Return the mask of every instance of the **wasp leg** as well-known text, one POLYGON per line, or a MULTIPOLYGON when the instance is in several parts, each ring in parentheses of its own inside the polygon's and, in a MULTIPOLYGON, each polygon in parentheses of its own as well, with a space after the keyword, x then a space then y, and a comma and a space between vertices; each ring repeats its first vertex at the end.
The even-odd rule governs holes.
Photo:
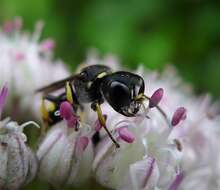
POLYGON ((66 96, 67 101, 71 104, 73 104, 74 100, 74 95, 72 85, 71 87, 70 82, 66 82, 65 88, 66 96))
POLYGON ((41 103, 40 110, 44 125, 43 123, 43 126, 41 128, 41 133, 40 135, 41 137, 45 135, 47 128, 49 124, 49 113, 46 106, 45 102, 45 98, 43 97, 41 101, 41 103))
MULTIPOLYGON (((164 110, 158 105, 156 107, 157 109, 164 118, 169 127, 171 127, 170 124, 170 122, 164 110)), ((144 98, 148 100, 150 100, 150 96, 149 98, 148 96, 144 94, 142 95, 143 97, 144 98)))
POLYGON ((101 108, 99 104, 97 102, 95 105, 95 110, 97 113, 99 121, 102 126, 106 131, 110 138, 117 148, 121 147, 120 146, 114 138, 110 132, 107 128, 106 126, 106 122, 104 116, 103 116, 101 108))
POLYGON ((65 92, 66 100, 72 105, 75 112, 77 112, 78 108, 82 111, 84 110, 84 108, 82 104, 80 104, 77 98, 75 91, 74 91, 72 86, 69 81, 67 81, 65 87, 65 92))

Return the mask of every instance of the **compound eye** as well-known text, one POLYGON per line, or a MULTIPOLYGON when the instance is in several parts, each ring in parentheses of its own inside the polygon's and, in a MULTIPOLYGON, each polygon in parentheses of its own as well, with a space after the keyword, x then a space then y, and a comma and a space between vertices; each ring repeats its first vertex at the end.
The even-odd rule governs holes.
POLYGON ((125 106, 129 106, 129 105, 131 101, 131 96, 130 89, 124 84, 120 82, 115 81, 113 82, 112 82, 110 86, 109 93, 110 96, 109 96, 112 106, 115 107, 120 108, 125 106))

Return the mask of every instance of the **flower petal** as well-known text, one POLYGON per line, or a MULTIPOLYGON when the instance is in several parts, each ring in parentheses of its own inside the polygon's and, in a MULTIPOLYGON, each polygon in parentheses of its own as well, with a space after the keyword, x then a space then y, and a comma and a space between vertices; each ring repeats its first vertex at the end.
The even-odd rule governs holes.
POLYGON ((138 161, 130 166, 130 175, 133 188, 134 189, 136 190, 141 189, 148 189, 155 188, 157 184, 159 177, 159 170, 156 162, 154 158, 150 157, 147 157, 142 160, 138 161))

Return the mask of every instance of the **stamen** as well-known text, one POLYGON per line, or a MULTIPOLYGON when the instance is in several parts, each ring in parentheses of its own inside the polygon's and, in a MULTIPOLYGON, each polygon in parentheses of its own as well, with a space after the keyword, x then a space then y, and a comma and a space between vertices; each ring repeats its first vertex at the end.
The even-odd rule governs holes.
POLYGON ((149 101, 149 108, 153 108, 157 106, 161 100, 163 96, 164 92, 165 91, 161 88, 160 88, 156 90, 150 98, 149 101))
POLYGON ((60 108, 60 116, 65 119, 67 120, 71 119, 71 118, 73 114, 73 109, 71 105, 68 101, 64 101, 66 102, 61 103, 60 108))
POLYGON ((172 118, 172 119, 171 123, 173 127, 177 126, 180 122, 181 120, 185 120, 186 118, 186 109, 183 107, 179 107, 175 112, 172 118))
MULTIPOLYGON (((165 112, 160 106, 157 105, 155 106, 157 109, 161 114, 164 118, 169 127, 171 128, 169 119, 168 118, 165 112)), ((151 98, 144 94, 143 93, 143 97, 148 100, 150 101, 151 98)))
POLYGON ((118 129, 118 133, 120 138, 126 142, 129 143, 133 143, 133 142, 135 139, 135 137, 133 133, 126 128, 128 127, 122 127, 118 129))
POLYGON ((46 39, 48 40, 43 41, 41 45, 42 49, 46 51, 48 51, 53 50, 55 46, 55 42, 51 39, 46 39))
POLYGON ((75 128, 77 131, 77 125, 79 121, 79 117, 75 115, 73 109, 71 105, 68 101, 63 102, 60 106, 60 116, 67 121, 67 126, 70 128, 75 128))

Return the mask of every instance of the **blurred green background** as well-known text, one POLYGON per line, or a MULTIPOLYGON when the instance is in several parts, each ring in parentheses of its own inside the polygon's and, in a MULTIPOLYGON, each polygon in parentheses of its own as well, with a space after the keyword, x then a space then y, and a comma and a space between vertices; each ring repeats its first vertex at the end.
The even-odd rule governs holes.
POLYGON ((151 68, 162 69, 166 64, 171 63, 175 64, 183 77, 187 80, 195 84, 195 89, 199 92, 211 91, 215 97, 220 97, 219 73, 220 71, 220 1, 192 0, 85 0, 78 1, 70 0, 39 0, 35 1, 25 0, 0 0, 0 22, 18 16, 23 16, 26 29, 33 29, 34 23, 39 19, 44 20, 46 24, 43 37, 52 37, 57 41, 56 56, 61 58, 73 68, 84 59, 88 48, 95 47, 102 53, 115 53, 125 65, 134 68, 140 62, 151 68))
MULTIPOLYGON (((97 48, 101 54, 112 53, 118 56, 124 65, 135 69, 139 63, 143 63, 147 67, 161 70, 167 64, 174 63, 186 81, 193 83, 198 93, 209 91, 216 97, 220 99, 220 87, 219 83, 220 67, 220 1, 192 0, 85 0, 78 1, 70 0, 0 0, 0 23, 18 16, 23 17, 24 23, 24 27, 29 30, 33 30, 34 25, 36 21, 41 20, 45 21, 45 27, 42 38, 53 37, 56 42, 56 57, 62 58, 73 69, 84 59, 89 48, 97 48)), ((46 189, 46 187, 38 183, 30 185, 27 189, 46 189)), ((92 182, 93 186, 91 189, 98 189, 92 182)))

